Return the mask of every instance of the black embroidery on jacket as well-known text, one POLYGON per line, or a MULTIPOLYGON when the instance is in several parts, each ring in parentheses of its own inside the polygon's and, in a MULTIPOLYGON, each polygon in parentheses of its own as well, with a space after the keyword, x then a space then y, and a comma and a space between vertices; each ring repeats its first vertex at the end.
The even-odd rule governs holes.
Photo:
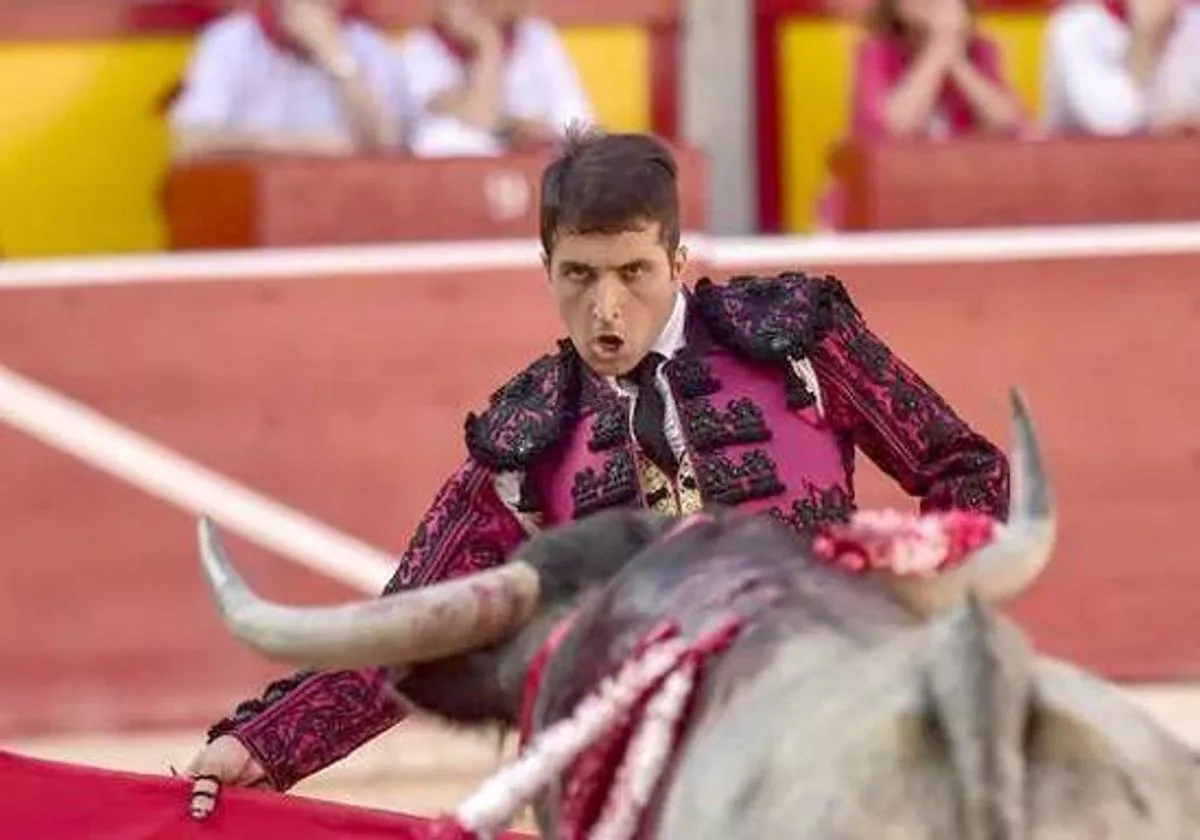
POLYGON ((496 471, 524 470, 539 456, 556 444, 577 418, 581 380, 581 361, 568 340, 561 340, 558 353, 543 356, 491 395, 489 408, 479 415, 470 413, 465 422, 466 443, 469 453, 482 464, 496 471))

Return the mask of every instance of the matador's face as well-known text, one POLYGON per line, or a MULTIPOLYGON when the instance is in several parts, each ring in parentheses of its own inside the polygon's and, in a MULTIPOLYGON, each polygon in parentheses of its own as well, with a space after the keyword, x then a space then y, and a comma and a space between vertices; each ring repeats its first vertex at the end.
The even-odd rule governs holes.
POLYGON ((629 372, 647 355, 672 313, 686 259, 682 246, 673 252, 662 242, 661 226, 654 221, 633 229, 617 233, 560 234, 546 262, 555 298, 571 340, 586 363, 600 375, 619 376, 629 372))

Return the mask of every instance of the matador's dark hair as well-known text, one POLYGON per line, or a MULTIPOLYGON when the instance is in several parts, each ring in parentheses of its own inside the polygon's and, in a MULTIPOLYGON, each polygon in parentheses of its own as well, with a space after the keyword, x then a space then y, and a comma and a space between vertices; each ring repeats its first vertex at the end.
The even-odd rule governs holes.
POLYGON ((560 153, 545 169, 541 183, 540 239, 546 254, 551 252, 557 236, 563 234, 622 233, 656 221, 660 226, 663 244, 673 252, 680 242, 680 213, 676 163, 669 147, 651 135, 635 133, 604 133, 596 129, 573 127, 568 133, 560 153))

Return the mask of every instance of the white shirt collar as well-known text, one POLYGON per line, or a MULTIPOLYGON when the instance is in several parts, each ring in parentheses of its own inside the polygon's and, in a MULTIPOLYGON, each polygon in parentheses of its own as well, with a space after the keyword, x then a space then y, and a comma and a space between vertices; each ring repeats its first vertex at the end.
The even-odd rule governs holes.
POLYGON ((657 352, 669 360, 685 345, 686 298, 681 288, 677 294, 673 310, 657 340, 652 346, 652 352, 657 352))

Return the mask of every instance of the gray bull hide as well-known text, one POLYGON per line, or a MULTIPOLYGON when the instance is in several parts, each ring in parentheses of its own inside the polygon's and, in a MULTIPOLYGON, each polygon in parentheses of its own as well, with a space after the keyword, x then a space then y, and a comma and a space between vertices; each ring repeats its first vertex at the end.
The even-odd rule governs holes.
MULTIPOLYGON (((638 639, 665 617, 675 618, 686 635, 695 636, 734 614, 742 629, 731 647, 709 664, 690 722, 649 810, 649 836, 679 840, 732 840, 782 836, 815 840, 1087 840, 1098 838, 1182 840, 1200 837, 1195 768, 1189 751, 1113 686, 1033 650, 1023 634, 993 607, 1025 588, 1045 566, 1053 542, 1054 512, 1033 429, 1021 399, 1014 394, 1013 499, 1003 535, 953 572, 936 577, 856 576, 814 561, 809 544, 769 518, 720 513, 667 536, 673 522, 641 511, 611 511, 540 534, 499 569, 384 598, 334 607, 298 608, 264 602, 238 577, 206 520, 201 525, 202 561, 223 617, 237 637, 270 658, 305 667, 391 666, 395 689, 420 706, 455 723, 515 725, 527 669, 557 622, 574 609, 570 629, 546 666, 534 707, 535 732, 569 715, 579 700, 629 657, 638 639)), ((542 835, 554 838, 558 791, 553 784, 537 804, 542 835)))

